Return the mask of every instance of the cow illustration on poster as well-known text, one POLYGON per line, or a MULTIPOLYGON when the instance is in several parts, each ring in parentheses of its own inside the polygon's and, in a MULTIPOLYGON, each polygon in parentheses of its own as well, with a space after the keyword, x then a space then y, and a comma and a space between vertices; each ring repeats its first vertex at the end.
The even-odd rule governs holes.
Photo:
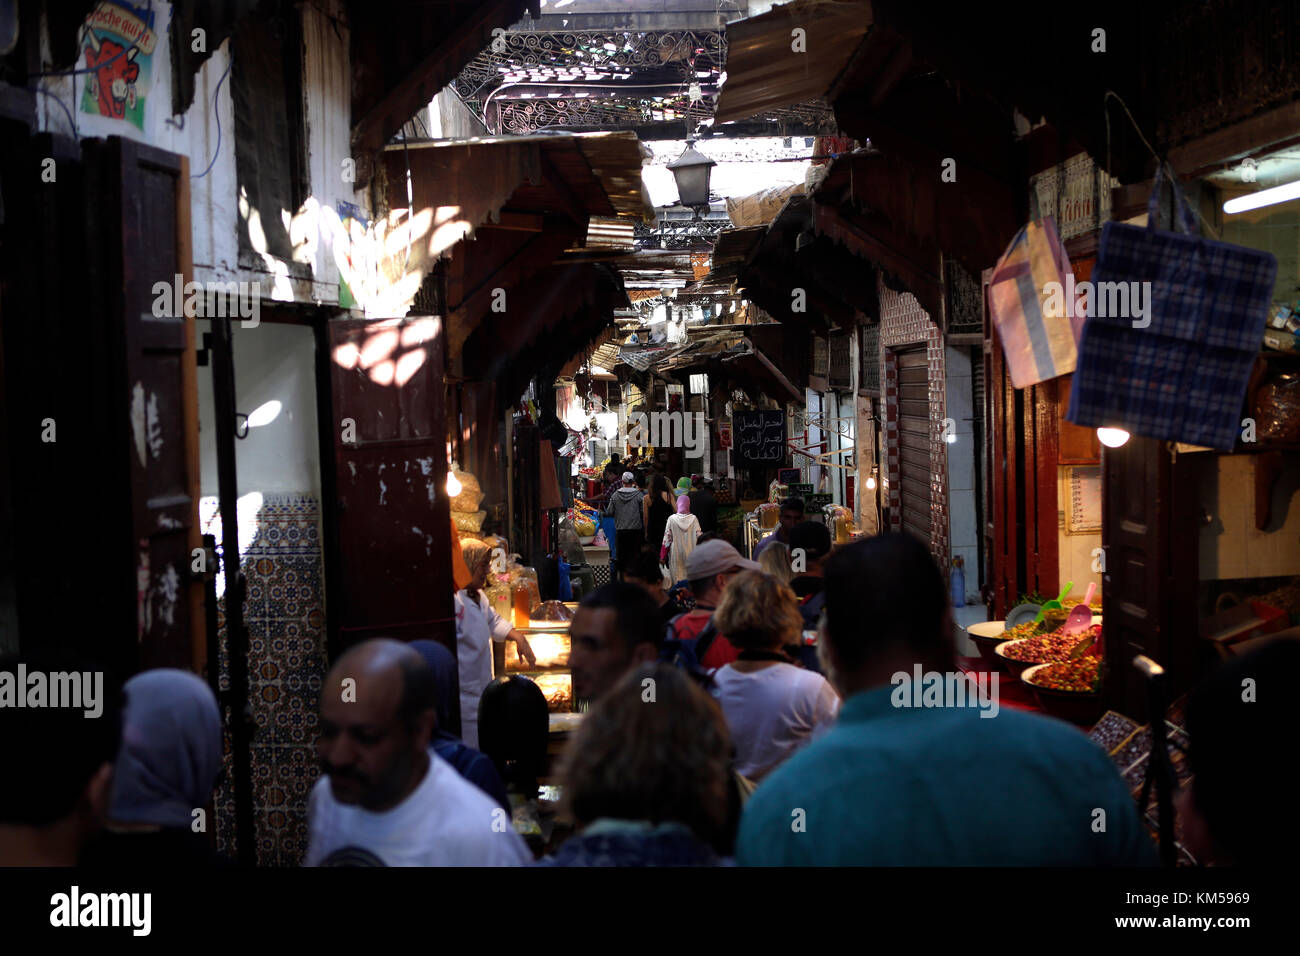
POLYGON ((142 129, 144 125, 145 103, 151 76, 152 57, 156 44, 153 8, 115 2, 102 2, 90 16, 82 31, 81 56, 86 72, 86 83, 80 105, 81 112, 129 122, 142 129))

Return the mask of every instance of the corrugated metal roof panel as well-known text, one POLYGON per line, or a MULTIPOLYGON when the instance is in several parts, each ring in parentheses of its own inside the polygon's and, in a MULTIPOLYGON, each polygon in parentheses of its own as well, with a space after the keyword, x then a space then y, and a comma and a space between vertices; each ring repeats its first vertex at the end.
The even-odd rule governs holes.
POLYGON ((872 25, 872 8, 868 0, 796 0, 761 15, 727 24, 728 54, 726 68, 727 79, 722 88, 715 113, 715 125, 744 119, 759 113, 825 96, 851 59, 872 25))

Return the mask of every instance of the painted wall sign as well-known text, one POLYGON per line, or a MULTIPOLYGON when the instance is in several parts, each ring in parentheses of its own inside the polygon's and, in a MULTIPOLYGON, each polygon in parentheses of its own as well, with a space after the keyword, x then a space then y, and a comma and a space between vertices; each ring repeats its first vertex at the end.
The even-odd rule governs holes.
POLYGON ((153 55, 157 40, 154 30, 155 13, 149 6, 115 2, 103 2, 90 15, 82 32, 81 47, 82 68, 94 71, 85 75, 85 85, 80 106, 81 112, 127 121, 143 130, 146 100, 150 84, 153 55))

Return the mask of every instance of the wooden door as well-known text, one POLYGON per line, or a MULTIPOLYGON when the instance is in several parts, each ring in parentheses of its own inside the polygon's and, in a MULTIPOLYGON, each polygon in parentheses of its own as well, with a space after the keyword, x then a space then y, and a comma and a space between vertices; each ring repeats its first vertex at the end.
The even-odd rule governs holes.
POLYGON ((455 649, 449 501, 445 492, 447 464, 443 325, 436 316, 409 316, 403 319, 334 321, 329 323, 332 412, 336 473, 339 552, 339 571, 336 591, 328 596, 333 614, 338 616, 340 641, 345 647, 370 637, 387 636, 405 640, 430 638, 455 649))
POLYGON ((929 375, 926 346, 897 350, 899 449, 900 514, 902 529, 919 537, 929 549, 931 539, 931 432, 929 405, 929 375))
POLYGON ((985 337, 984 346, 985 377, 986 467, 990 478, 987 492, 985 536, 990 565, 987 578, 994 586, 994 617, 1004 616, 1023 594, 1035 592, 1054 598, 1059 590, 1059 549, 1060 517, 1058 513, 1057 486, 1059 457, 1058 379, 1021 389, 1013 387, 1005 364, 1001 341, 989 316, 988 271, 984 278, 985 337))
POLYGON ((174 284, 175 275, 189 272, 178 247, 178 233, 188 233, 188 210, 180 207, 188 197, 188 172, 183 157, 117 137, 85 146, 98 202, 107 205, 107 274, 117 276, 121 295, 110 295, 110 317, 120 323, 122 358, 110 401, 122 418, 123 443, 109 466, 127 469, 130 483, 131 559, 137 586, 136 638, 138 667, 192 668, 205 651, 196 636, 202 622, 191 611, 198 606, 191 592, 202 586, 191 574, 191 551, 197 516, 197 407, 194 393, 192 320, 156 307, 155 283, 174 284))

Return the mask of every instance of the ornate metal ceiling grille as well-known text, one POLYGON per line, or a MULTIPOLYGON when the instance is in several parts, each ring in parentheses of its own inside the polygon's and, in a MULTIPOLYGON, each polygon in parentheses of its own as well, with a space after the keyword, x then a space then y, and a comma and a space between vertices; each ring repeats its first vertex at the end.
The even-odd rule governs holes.
POLYGON ((458 96, 496 131, 517 133, 556 127, 628 126, 684 117, 688 113, 697 120, 710 117, 727 48, 723 31, 679 31, 625 32, 505 33, 467 65, 452 85, 458 96), (691 101, 692 84, 698 84, 697 100, 691 101), (523 99, 524 91, 536 93, 523 99))
POLYGON ((704 242, 713 242, 721 232, 731 227, 730 219, 723 217, 694 220, 686 219, 678 220, 664 219, 653 225, 634 223, 634 241, 638 249, 683 249, 704 242))

